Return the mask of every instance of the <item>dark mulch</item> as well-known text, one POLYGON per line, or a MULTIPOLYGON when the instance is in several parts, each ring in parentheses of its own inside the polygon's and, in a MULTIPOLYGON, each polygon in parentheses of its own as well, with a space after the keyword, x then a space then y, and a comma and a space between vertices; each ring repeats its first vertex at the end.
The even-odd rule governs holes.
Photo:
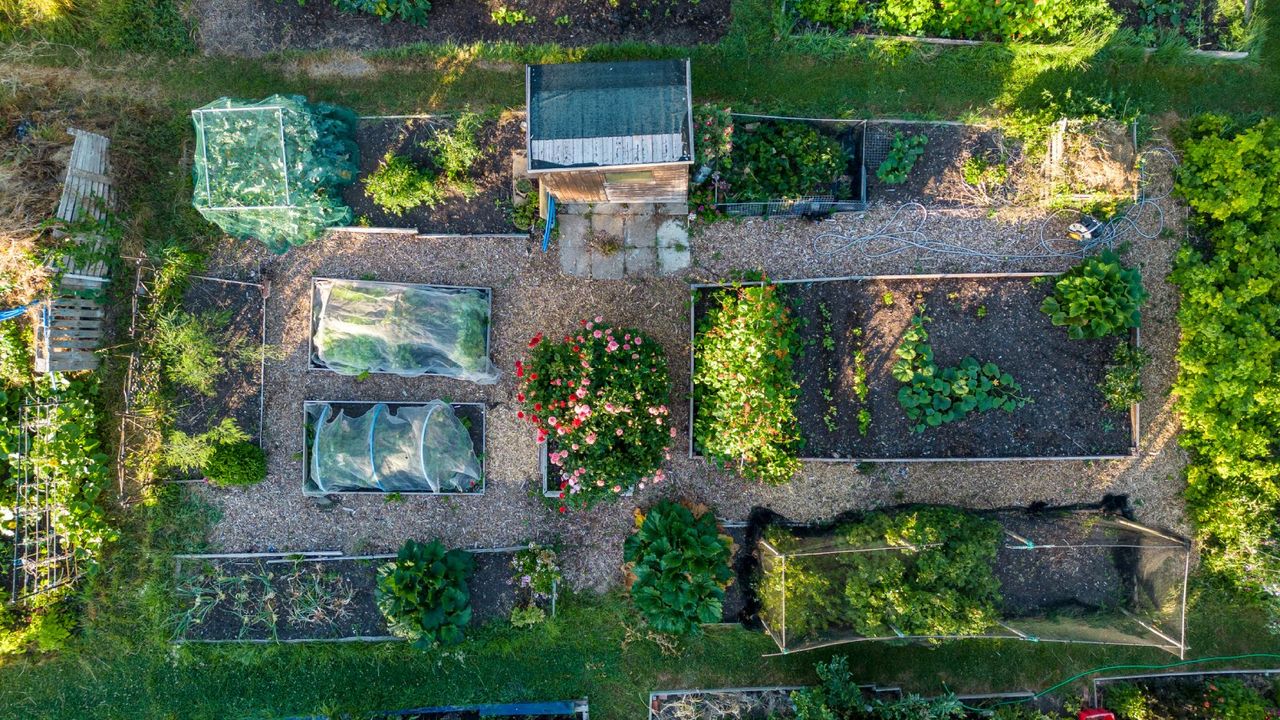
POLYGON ((509 219, 511 196, 511 156, 513 151, 524 147, 525 138, 518 115, 507 115, 503 118, 487 120, 479 132, 477 143, 484 153, 471 170, 470 177, 478 192, 469 198, 454 191, 432 209, 422 205, 397 216, 378 207, 364 192, 363 179, 373 173, 389 151, 408 157, 420 167, 435 169, 433 157, 421 145, 438 131, 452 127, 452 119, 440 117, 399 119, 370 119, 361 121, 356 137, 360 152, 360 174, 358 180, 344 189, 342 198, 352 208, 354 216, 375 227, 414 228, 423 233, 483 234, 517 232, 509 219))
POLYGON ((744 525, 735 525, 723 529, 733 540, 735 553, 731 561, 736 572, 734 581, 726 590, 721 622, 732 623, 741 622, 747 603, 747 591, 743 584, 750 574, 742 571, 749 566, 754 549, 748 542, 748 527, 744 525))
MULTIPOLYGON (((235 419, 238 426, 257 441, 261 439, 261 401, 262 383, 260 363, 255 360, 232 356, 227 358, 227 370, 219 379, 212 395, 205 396, 195 392, 178 393, 179 403, 175 413, 175 424, 178 429, 189 434, 202 433, 227 418, 235 419)), ((263 293, 258 287, 206 279, 194 279, 183 299, 183 310, 192 314, 220 313, 229 320, 220 336, 223 346, 249 351, 261 348, 263 341, 263 293)))
POLYGON ((386 22, 367 14, 343 14, 328 0, 297 1, 290 0, 199 0, 195 7, 202 49, 208 54, 260 55, 288 49, 343 49, 366 50, 430 42, 514 41, 523 44, 552 43, 575 46, 631 41, 673 45, 692 45, 716 41, 728 31, 731 0, 625 0, 584 4, 575 0, 434 0, 426 27, 397 20, 386 22), (500 8, 522 12, 535 22, 499 25, 491 14, 500 8))
MULTIPOLYGON (((331 624, 291 623, 281 611, 273 633, 267 624, 260 622, 247 624, 232 611, 231 603, 222 603, 214 609, 203 623, 192 625, 182 638, 189 641, 242 639, 321 640, 355 637, 379 637, 389 635, 386 623, 375 602, 377 571, 388 559, 345 559, 304 564, 321 566, 327 572, 340 574, 355 591, 348 615, 331 624)), ((508 581, 511 576, 510 564, 513 552, 474 552, 475 573, 468 583, 471 596, 472 626, 508 619, 514 603, 514 589, 508 581)), ((273 573, 278 578, 292 569, 292 563, 266 563, 264 559, 234 560, 185 560, 189 563, 209 563, 227 576, 273 573)), ((184 565, 184 573, 196 571, 196 567, 184 565)), ((277 586, 277 592, 283 597, 283 589, 277 586)), ((248 587, 261 588, 257 583, 248 587)))
MULTIPOLYGON (((962 166, 969 157, 976 157, 993 164, 1003 162, 1010 168, 1014 168, 1019 152, 1018 148, 1004 145, 1002 133, 997 129, 966 125, 958 126, 923 123, 894 124, 869 123, 866 131, 868 163, 866 168, 867 184, 867 201, 894 204, 914 201, 933 207, 953 207, 986 204, 982 195, 963 181, 962 166), (922 135, 929 137, 923 154, 917 161, 904 184, 892 185, 880 181, 877 172, 897 132, 905 136, 922 135)), ((1011 192, 1017 178, 1013 178, 1004 187, 988 189, 988 195, 1002 197, 1011 192)))
POLYGON ((994 569, 1001 582, 1002 617, 1013 618, 1053 614, 1058 616, 1113 611, 1125 605, 1132 592, 1133 573, 1122 548, 1100 547, 1049 547, 1071 545, 1100 544, 1088 528, 1073 517, 1058 518, 1024 515, 1004 515, 999 519, 1004 528, 1035 543, 1037 549, 1011 549, 1015 542, 1008 538, 1002 539, 994 569))
MULTIPOLYGON (((1165 31, 1173 31, 1187 38, 1192 47, 1205 50, 1224 49, 1222 42, 1227 40, 1227 23, 1219 21, 1216 1, 1185 0, 1174 23, 1171 18, 1162 17, 1153 27, 1165 31), (1203 30, 1193 35, 1189 28, 1193 26, 1192 20, 1198 20, 1203 30)), ((1137 0, 1110 0, 1110 5, 1120 16, 1121 26, 1141 33, 1147 26, 1142 14, 1142 3, 1137 0)), ((832 33, 830 26, 797 17, 795 31, 799 33, 807 32, 832 33)), ((860 24, 852 29, 852 34, 889 34, 868 22, 860 24)), ((962 39, 983 40, 999 40, 991 37, 960 38, 962 39)))
MULTIPOLYGON (((1038 308, 1052 285, 1023 278, 948 278, 790 283, 779 286, 794 308, 805 349, 794 366, 802 390, 796 412, 805 445, 800 455, 811 458, 846 459, 1041 457, 1126 455, 1131 447, 1129 413, 1104 409, 1098 385, 1118 339, 1070 341, 1065 330, 1054 326, 1038 308), (957 365, 966 356, 993 363, 1013 376, 1033 402, 1015 411, 974 412, 962 420, 916 434, 896 397, 902 384, 891 375, 896 350, 918 304, 917 296, 923 300, 931 320, 926 326, 939 368, 957 365), (860 347, 866 355, 868 394, 864 405, 854 396, 854 356, 860 347), (834 351, 823 348, 823 304, 830 310, 834 351), (866 436, 858 434, 857 414, 864 407, 871 412, 871 422, 866 436), (833 404, 836 410, 834 430, 829 429, 823 419, 833 404), (828 369, 835 369, 835 382, 828 382, 828 369), (829 403, 823 391, 833 394, 829 403)), ((703 291, 693 310, 699 323, 711 295, 703 291)))

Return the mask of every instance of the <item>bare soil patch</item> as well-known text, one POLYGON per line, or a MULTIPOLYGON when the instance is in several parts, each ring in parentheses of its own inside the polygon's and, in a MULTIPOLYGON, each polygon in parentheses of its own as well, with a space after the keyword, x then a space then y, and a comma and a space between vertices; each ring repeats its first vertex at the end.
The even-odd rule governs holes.
POLYGON ((453 119, 444 117, 400 118, 369 118, 361 120, 356 137, 360 152, 360 168, 358 181, 344 188, 343 199, 352 209, 358 223, 375 227, 414 228, 423 233, 444 234, 515 233, 509 214, 511 199, 511 153, 525 144, 519 115, 508 113, 497 119, 486 120, 476 137, 483 154, 472 168, 468 178, 477 192, 469 198, 454 189, 435 207, 419 206, 399 215, 389 213, 378 206, 365 192, 363 180, 376 171, 387 153, 406 156, 418 167, 437 170, 433 156, 422 145, 436 133, 453 127, 453 119))
POLYGON ((866 131, 867 153, 867 201, 885 203, 919 202, 931 207, 962 207, 993 204, 1014 197, 1021 182, 1018 172, 1023 171, 1021 143, 1008 143, 999 129, 967 125, 951 125, 936 123, 883 123, 869 122, 866 131), (928 141, 904 183, 888 185, 876 173, 898 134, 905 138, 918 135, 927 137, 928 141), (1003 165, 1010 178, 1005 182, 981 189, 966 182, 963 173, 964 163, 971 158, 984 161, 992 166, 1003 165))
POLYGON ((551 43, 578 46, 629 41, 671 45, 691 45, 719 40, 728 30, 731 0, 624 0, 586 4, 567 0, 483 0, 437 0, 431 6, 427 27, 397 20, 385 23, 370 14, 343 14, 327 0, 302 2, 270 0, 198 0, 193 7, 202 50, 209 55, 257 56, 288 50, 346 49, 368 50, 424 43, 452 42, 462 44, 480 41, 512 41, 524 44, 551 43), (500 25, 493 14, 502 9, 523 13, 527 19, 500 25))

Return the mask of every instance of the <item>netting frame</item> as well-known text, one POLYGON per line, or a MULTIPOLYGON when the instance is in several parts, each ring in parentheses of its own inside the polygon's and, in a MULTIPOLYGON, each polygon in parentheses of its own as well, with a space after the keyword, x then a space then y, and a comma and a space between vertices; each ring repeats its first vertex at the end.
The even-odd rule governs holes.
MULTIPOLYGON (((318 283, 323 281, 356 285, 370 285, 388 287, 407 287, 429 290, 435 289, 470 290, 482 292, 486 297, 487 314, 485 332, 485 357, 492 365, 493 299, 493 289, 488 287, 422 283, 363 280, 322 276, 312 276, 308 298, 308 314, 310 319, 307 372, 317 371, 341 374, 336 371, 316 362, 318 353, 315 338, 319 325, 318 283)), ((440 377, 465 381, 463 379, 439 373, 422 373, 408 377, 440 377)), ((382 371, 367 371, 372 375, 391 375, 401 377, 394 373, 382 371)))
MULTIPOLYGON (((396 410, 403 407, 425 407, 431 401, 328 400, 304 400, 301 406, 301 426, 300 430, 302 447, 301 465, 302 493, 304 497, 317 498, 332 496, 389 496, 391 492, 375 490, 354 490, 325 492, 309 489, 316 487, 311 477, 311 448, 312 434, 308 429, 309 412, 311 408, 327 405, 361 405, 366 413, 379 404, 386 404, 389 410, 396 410)), ((429 490, 409 490, 393 491, 401 495, 433 497, 479 497, 487 493, 487 404, 480 402, 448 402, 451 408, 473 407, 478 410, 480 417, 480 432, 481 444, 479 448, 473 448, 480 463, 481 475, 479 491, 471 492, 433 492, 429 490)))
POLYGON ((256 107, 204 108, 198 108, 191 111, 193 119, 199 118, 196 123, 198 130, 202 152, 202 158, 205 168, 204 175, 206 196, 213 201, 209 180, 210 174, 208 155, 208 135, 204 119, 205 114, 219 113, 274 111, 279 131, 281 175, 283 183, 287 205, 269 205, 249 206, 237 205, 231 206, 225 205, 209 206, 202 209, 213 211, 229 211, 288 209, 299 207, 292 202, 292 195, 289 188, 287 147, 284 136, 284 109, 281 105, 256 107))
POLYGON ((57 532, 53 516, 66 510, 56 505, 51 498, 54 482, 30 462, 33 433, 51 425, 50 415, 61 405, 55 398, 24 403, 19 410, 21 437, 19 466, 21 470, 16 479, 14 512, 13 561, 10 581, 12 602, 22 602, 73 584, 84 574, 75 552, 64 536, 57 532))
MULTIPOLYGON (((1058 638, 1027 634, 1009 626, 1018 620, 1002 617, 995 623, 1009 634, 984 633, 969 635, 916 635, 902 634, 893 636, 855 637, 808 643, 794 648, 787 648, 785 611, 786 593, 782 596, 782 629, 780 633, 772 628, 762 615, 759 595, 755 599, 755 619, 778 647, 779 652, 767 653, 763 657, 774 657, 861 642, 932 642, 979 639, 1129 647, 1148 647, 1163 650, 1185 660, 1188 647, 1186 639, 1186 615, 1189 578, 1194 547, 1192 542, 1164 530, 1143 525, 1117 513, 1107 512, 1100 505, 1049 508, 1048 512, 1067 512, 1074 515, 1092 511, 1135 532, 1143 533, 1171 544, 1151 546, 1148 550, 1180 550, 1182 559, 1181 578, 1178 601, 1176 638, 1152 627, 1136 615, 1122 607, 1118 608, 1121 614, 1163 642, 1128 642, 1058 638)), ((785 588, 786 558, 857 552, 901 552, 906 546, 782 553, 767 542, 760 533, 748 537, 756 548, 757 575, 754 580, 762 584, 765 564, 761 551, 763 547, 782 560, 781 579, 785 588)), ((1004 545, 1005 549, 1031 552, 1060 549, 1064 546, 1034 544, 1001 525, 1002 542, 1015 541, 1018 545, 1004 545)), ((835 522, 821 525, 785 522, 771 523, 797 529, 833 528, 850 518, 846 516, 835 522)), ((1078 549, 1095 548, 1119 549, 1134 546, 1117 543, 1112 545, 1090 544, 1065 546, 1078 549)), ((996 519, 1001 512, 1009 513, 1011 508, 972 512, 976 515, 996 519)), ((918 505, 887 509, 880 512, 926 507, 918 505)))

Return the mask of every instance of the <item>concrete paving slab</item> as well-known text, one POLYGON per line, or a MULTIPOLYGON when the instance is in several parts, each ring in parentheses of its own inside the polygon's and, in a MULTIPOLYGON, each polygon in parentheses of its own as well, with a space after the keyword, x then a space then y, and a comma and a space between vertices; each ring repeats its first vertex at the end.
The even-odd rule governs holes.
POLYGON ((657 234, 658 246, 657 251, 658 271, 663 274, 671 274, 687 268, 691 263, 691 252, 686 220, 671 218, 665 221, 658 227, 657 234))

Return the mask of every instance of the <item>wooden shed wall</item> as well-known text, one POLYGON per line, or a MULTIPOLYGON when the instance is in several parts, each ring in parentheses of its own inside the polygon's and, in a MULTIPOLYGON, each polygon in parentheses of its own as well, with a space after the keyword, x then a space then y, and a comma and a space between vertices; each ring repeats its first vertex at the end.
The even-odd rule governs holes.
POLYGON ((592 169, 539 173, 536 177, 559 202, 572 203, 629 202, 687 202, 688 174, 689 166, 685 164, 647 166, 632 166, 609 170, 592 169), (650 173, 652 178, 636 179, 636 174, 650 173))

